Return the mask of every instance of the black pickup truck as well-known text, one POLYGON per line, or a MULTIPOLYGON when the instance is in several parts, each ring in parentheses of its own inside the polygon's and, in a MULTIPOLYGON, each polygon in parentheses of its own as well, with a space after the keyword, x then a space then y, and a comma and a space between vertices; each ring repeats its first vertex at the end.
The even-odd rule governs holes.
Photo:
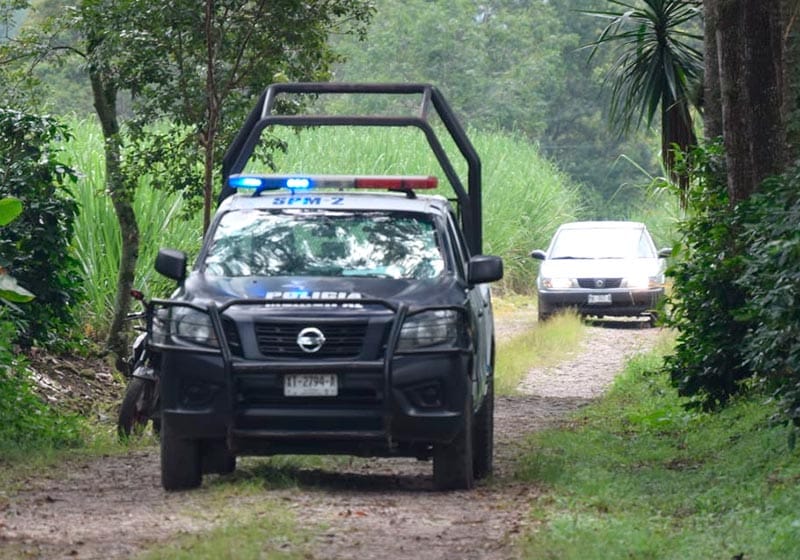
POLYGON ((481 254, 480 159, 439 91, 427 84, 292 83, 272 85, 265 91, 226 154, 223 165, 224 195, 195 263, 189 270, 186 254, 166 248, 159 251, 155 269, 179 283, 171 298, 150 303, 150 346, 160 355, 162 484, 167 491, 198 487, 204 473, 229 473, 235 469, 237 455, 336 454, 433 459, 433 482, 438 489, 467 489, 493 469, 493 382, 495 345, 489 284, 503 276, 501 259, 481 254), (263 132, 273 126, 362 126, 411 126, 422 130, 456 197, 453 202, 438 194, 421 194, 440 187, 434 176, 278 175, 253 172, 247 166, 263 132), (420 100, 419 113, 409 116, 280 114, 278 101, 283 95, 339 93, 415 96, 420 100), (429 121, 430 112, 435 111, 468 165, 468 184, 465 188, 429 121))

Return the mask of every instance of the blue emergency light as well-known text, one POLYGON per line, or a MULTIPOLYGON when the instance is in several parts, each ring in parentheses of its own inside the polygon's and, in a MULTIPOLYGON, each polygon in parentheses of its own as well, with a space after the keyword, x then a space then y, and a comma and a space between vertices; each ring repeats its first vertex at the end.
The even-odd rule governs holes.
POLYGON ((285 189, 293 190, 306 189, 338 189, 353 188, 376 189, 405 191, 419 189, 435 189, 438 185, 437 177, 427 176, 362 176, 328 175, 311 176, 287 175, 235 174, 228 177, 228 186, 238 190, 253 191, 253 196, 259 196, 263 191, 285 189))

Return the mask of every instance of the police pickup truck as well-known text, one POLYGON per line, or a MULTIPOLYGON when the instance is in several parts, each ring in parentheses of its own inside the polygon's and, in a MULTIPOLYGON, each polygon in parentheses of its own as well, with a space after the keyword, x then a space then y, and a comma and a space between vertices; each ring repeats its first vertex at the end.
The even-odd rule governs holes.
POLYGON ((194 265, 188 270, 186 254, 165 248, 159 252, 155 269, 179 283, 172 298, 151 302, 150 345, 160 355, 161 413, 161 478, 166 491, 200 486, 204 473, 229 473, 235 469, 237 455, 334 454, 432 459, 434 486, 440 489, 467 489, 492 471, 494 334, 489 284, 503 277, 501 259, 480 254, 480 163, 471 145, 436 87, 412 84, 276 84, 267 89, 228 151, 223 166, 225 193, 194 265), (273 125, 317 126, 339 125, 412 126, 422 129, 456 194, 455 204, 438 194, 421 194, 439 188, 438 179, 428 176, 276 175, 242 172, 264 129, 273 125), (277 114, 275 99, 286 93, 345 93, 417 95, 422 98, 419 115, 410 117, 353 117, 277 114), (433 107, 469 164, 469 187, 464 189, 426 117, 433 107))

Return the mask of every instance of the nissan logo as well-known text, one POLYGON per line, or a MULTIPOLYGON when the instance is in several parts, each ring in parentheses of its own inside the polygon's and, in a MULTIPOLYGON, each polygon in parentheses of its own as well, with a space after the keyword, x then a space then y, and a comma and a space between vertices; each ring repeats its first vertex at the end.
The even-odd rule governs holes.
POLYGON ((301 350, 307 353, 314 353, 319 351, 323 346, 326 340, 324 335, 318 328, 312 327, 302 329, 297 337, 296 341, 301 350))
POLYGON ((605 281, 602 279, 596 279, 595 282, 595 287, 599 289, 602 289, 605 285, 605 281))

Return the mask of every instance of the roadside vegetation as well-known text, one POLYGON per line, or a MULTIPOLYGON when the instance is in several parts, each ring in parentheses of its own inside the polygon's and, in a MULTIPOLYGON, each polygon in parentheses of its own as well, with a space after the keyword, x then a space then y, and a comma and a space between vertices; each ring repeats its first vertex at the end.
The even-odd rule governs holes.
POLYGON ((516 469, 518 480, 544 486, 545 492, 532 505, 529 529, 523 540, 523 557, 570 559, 643 558, 675 559, 746 558, 794 559, 800 557, 800 517, 796 508, 800 497, 800 450, 787 447, 787 427, 773 421, 778 408, 762 391, 738 398, 718 414, 686 410, 686 399, 677 396, 662 366, 663 354, 671 349, 667 343, 659 352, 633 359, 605 397, 574 414, 563 426, 530 436, 516 469))
POLYGON ((531 368, 551 366, 568 359, 578 352, 585 330, 580 318, 575 313, 562 313, 554 316, 544 324, 538 324, 536 320, 535 308, 527 298, 521 298, 517 296, 495 301, 496 316, 501 317, 505 314, 513 314, 529 318, 514 333, 497 341, 495 390, 498 395, 513 395, 517 393, 517 387, 531 368), (526 313, 526 308, 531 310, 526 313))

